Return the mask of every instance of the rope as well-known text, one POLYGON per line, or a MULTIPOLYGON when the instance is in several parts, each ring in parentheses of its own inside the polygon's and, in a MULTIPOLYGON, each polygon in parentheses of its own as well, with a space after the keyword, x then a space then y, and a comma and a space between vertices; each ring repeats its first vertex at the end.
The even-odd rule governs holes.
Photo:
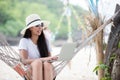
MULTIPOLYGON (((106 22, 102 25, 89 36, 88 38, 81 42, 79 41, 75 42, 77 43, 77 45, 74 56, 73 57, 84 47, 87 43, 91 40, 103 29, 109 24, 111 23, 114 17, 111 18, 106 22)), ((59 67, 59 71, 60 70, 57 74, 58 75, 61 71, 67 64, 68 62, 69 64, 69 61, 65 62, 66 61, 61 62, 65 64, 62 64, 62 67, 59 67)), ((61 64, 60 63, 60 65, 61 65, 61 64)))
MULTIPOLYGON (((18 63, 20 62, 20 57, 18 53, 8 45, 8 44, 4 38, 0 38, 0 47, 1 45, 0 52, 0 59, 2 60, 10 66, 12 66, 12 67, 18 63)), ((102 25, 89 36, 88 38, 81 42, 79 41, 77 41, 77 45, 78 44, 76 48, 77 48, 75 51, 75 55, 73 57, 77 54, 76 53, 80 52, 78 51, 80 50, 91 40, 103 29, 106 28, 104 27, 111 23, 114 18, 120 11, 120 10, 114 15, 112 16, 114 17, 112 17, 106 22, 102 25)), ((58 65, 57 64, 55 68, 54 68, 57 72, 57 76, 67 64, 69 61, 61 61, 58 65)))

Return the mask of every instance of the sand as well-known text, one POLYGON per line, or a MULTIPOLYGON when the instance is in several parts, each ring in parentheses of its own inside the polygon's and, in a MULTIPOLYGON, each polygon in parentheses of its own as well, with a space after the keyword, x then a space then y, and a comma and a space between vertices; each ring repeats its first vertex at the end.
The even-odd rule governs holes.
MULTIPOLYGON (((95 52, 94 47, 86 46, 85 48, 81 49, 71 61, 60 73, 56 78, 56 80, 97 80, 97 76, 96 75, 93 71, 94 67, 95 69, 96 63, 96 56, 95 52)), ((5 62, 0 61, 0 80, 24 80, 23 78, 18 75, 15 71, 4 63, 5 62)), ((61 48, 59 47, 54 47, 53 49, 53 53, 54 53, 53 55, 59 52, 61 48)))

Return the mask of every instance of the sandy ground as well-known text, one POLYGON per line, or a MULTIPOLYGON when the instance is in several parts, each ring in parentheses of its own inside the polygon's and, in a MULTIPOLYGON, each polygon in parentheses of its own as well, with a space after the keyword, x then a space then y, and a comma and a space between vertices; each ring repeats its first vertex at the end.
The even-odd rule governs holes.
MULTIPOLYGON (((94 67, 95 69, 96 63, 96 56, 95 51, 93 47, 86 46, 85 48, 81 49, 71 61, 60 73, 57 77, 56 80, 97 80, 97 77, 93 71, 94 67)), ((0 62, 0 80, 25 80, 19 76, 15 71, 6 65, 6 64, 1 61, 0 62)), ((53 53, 55 54, 59 52, 61 48, 59 47, 54 47, 53 49, 53 53)))
POLYGON ((62 71, 62 72, 58 75, 56 80, 97 80, 97 77, 93 71, 94 67, 95 69, 96 63, 96 56, 94 48, 92 47, 86 46, 88 47, 86 47, 79 51, 76 55, 71 61, 62 71))

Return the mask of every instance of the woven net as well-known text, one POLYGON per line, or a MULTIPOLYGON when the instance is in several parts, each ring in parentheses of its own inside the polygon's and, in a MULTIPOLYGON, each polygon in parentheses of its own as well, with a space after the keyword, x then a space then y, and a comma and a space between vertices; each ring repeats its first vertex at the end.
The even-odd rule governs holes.
POLYGON ((9 45, 6 40, 5 37, 0 34, 0 60, 4 61, 5 63, 11 67, 13 67, 19 63, 20 63, 20 55, 10 46, 9 45))
MULTIPOLYGON (((8 44, 5 38, 5 37, 0 34, 0 60, 1 60, 7 64, 9 66, 13 68, 17 65, 20 64, 22 64, 23 65, 21 61, 21 58, 18 52, 8 44)), ((54 66, 54 69, 56 73, 56 77, 58 75, 68 62, 69 61, 60 61, 58 62, 53 62, 54 66)))

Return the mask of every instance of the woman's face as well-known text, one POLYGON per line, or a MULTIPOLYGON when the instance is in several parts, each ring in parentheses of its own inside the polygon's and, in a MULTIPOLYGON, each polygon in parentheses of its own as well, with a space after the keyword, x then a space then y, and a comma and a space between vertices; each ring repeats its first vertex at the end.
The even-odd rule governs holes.
POLYGON ((41 35, 41 33, 43 29, 44 28, 40 26, 42 25, 38 25, 34 26, 30 28, 32 35, 39 35, 37 36, 41 35))

